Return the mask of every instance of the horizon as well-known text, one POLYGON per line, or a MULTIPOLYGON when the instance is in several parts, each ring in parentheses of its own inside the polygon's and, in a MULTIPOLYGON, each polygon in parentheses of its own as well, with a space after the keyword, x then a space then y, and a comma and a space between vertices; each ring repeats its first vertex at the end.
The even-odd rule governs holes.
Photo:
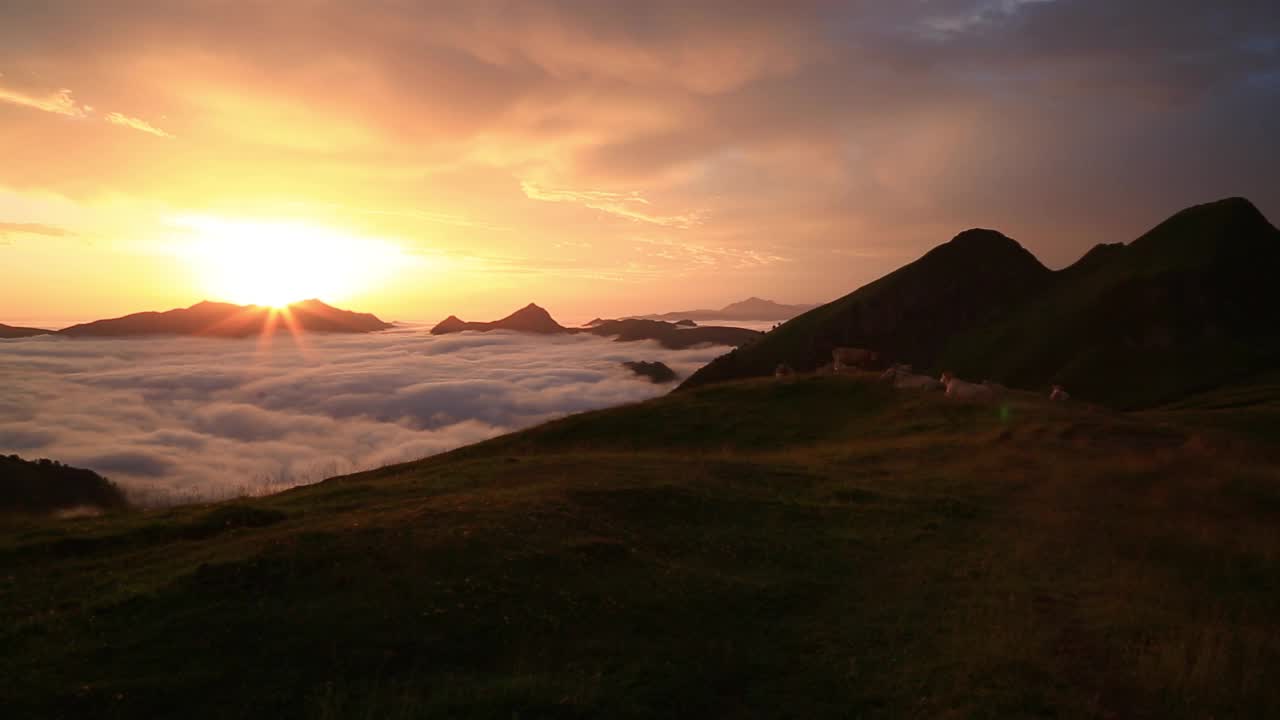
MULTIPOLYGON (((163 312, 171 310, 187 309, 205 303, 218 303, 249 307, 258 307, 273 311, 279 310, 307 303, 319 302, 339 309, 363 313, 369 311, 354 307, 345 307, 319 296, 292 299, 280 298, 276 301, 252 302, 240 302, 230 299, 203 298, 188 305, 169 308, 152 308, 127 312, 117 316, 53 320, 28 318, 20 318, 10 321, 0 318, 0 324, 35 328, 56 331, 78 324, 148 312, 163 312)), ((582 313, 564 316, 570 319, 561 321, 567 327, 583 326, 595 318, 621 318, 668 314, 688 314, 690 320, 708 319, 693 312, 685 312, 694 310, 716 312, 736 304, 755 301, 784 305, 817 307, 830 301, 810 302, 779 302, 771 298, 763 298, 758 295, 752 295, 716 306, 706 305, 684 307, 670 310, 638 311, 609 315, 582 313)), ((1270 223, 1270 217, 1250 199, 1242 196, 1231 196, 1189 206, 1172 213, 1165 219, 1152 224, 1148 231, 1153 230, 1163 222, 1186 210, 1233 201, 1242 201, 1260 214, 1266 222, 1270 223)), ((1128 244, 1139 238, 1141 234, 1127 241, 1093 243, 1077 258, 1060 267, 1052 267, 1036 255, 1036 260, 1048 269, 1055 272, 1067 269, 1083 258, 1088 252, 1103 245, 1128 244)), ((383 321, 415 325, 435 324, 446 317, 458 315, 458 311, 451 311, 442 317, 393 318, 379 317, 383 321)), ((975 232, 989 232, 1009 237, 998 229, 987 227, 974 227, 958 232, 955 238, 975 232)), ((504 316, 515 311, 502 311, 498 316, 504 316)), ((519 306, 540 304, 536 300, 519 306)), ((1023 248, 1028 249, 1014 238, 1009 238, 1023 248)), ((750 324, 755 322, 744 318, 741 322, 750 324)), ((912 258, 903 264, 909 264, 919 258, 912 258)), ((859 289, 865 285, 850 288, 850 292, 859 289)), ((554 318, 556 313, 544 307, 554 318)), ((930 250, 940 246, 925 249, 921 256, 930 250)), ((873 282, 878 278, 873 278, 868 283, 873 282)), ((732 324, 729 320, 721 322, 732 324)))
POLYGON ((0 8, 0 151, 10 160, 0 171, 0 260, 21 271, 0 284, 0 311, 7 321, 93 318, 188 306, 202 299, 272 305, 308 297, 391 318, 495 317, 532 299, 566 317, 614 316, 719 307, 751 294, 792 305, 826 302, 888 273, 968 227, 991 227, 1015 239, 1053 269, 1064 267, 1098 243, 1129 242, 1179 208, 1230 196, 1248 197, 1269 217, 1280 215, 1280 194, 1270 164, 1279 142, 1264 120, 1280 114, 1280 21, 1263 3, 1231 5, 978 0, 911 5, 771 4, 593 4, 586 12, 570 3, 409 7, 253 3, 232 14, 201 2, 142 2, 109 10, 66 1, 0 8))

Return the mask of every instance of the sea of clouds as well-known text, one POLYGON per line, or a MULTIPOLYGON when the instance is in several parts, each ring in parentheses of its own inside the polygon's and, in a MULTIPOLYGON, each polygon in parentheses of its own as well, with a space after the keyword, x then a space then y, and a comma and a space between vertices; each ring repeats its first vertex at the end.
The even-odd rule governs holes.
POLYGON ((620 343, 590 335, 536 336, 502 332, 431 336, 425 326, 410 325, 371 335, 281 335, 269 341, 190 338, 110 339, 95 340, 46 337, 0 341, 0 453, 48 458, 97 471, 120 483, 137 503, 164 504, 268 492, 341 474, 424 457, 571 413, 646 399, 669 391, 671 386, 656 386, 619 365, 627 360, 661 360, 684 377, 726 350, 722 346, 673 352, 652 342, 620 343))

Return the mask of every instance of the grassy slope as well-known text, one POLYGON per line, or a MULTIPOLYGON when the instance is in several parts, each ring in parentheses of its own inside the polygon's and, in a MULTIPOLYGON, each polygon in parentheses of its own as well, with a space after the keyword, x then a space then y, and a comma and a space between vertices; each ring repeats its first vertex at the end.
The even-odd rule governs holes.
POLYGON ((341 479, 259 500, 53 525, 34 522, 0 531, 0 703, 7 717, 514 717, 779 717, 1216 717, 1276 715, 1280 694, 1268 670, 1280 666, 1280 471, 1167 426, 1017 397, 1003 409, 964 406, 842 377, 716 385, 620 409, 580 415, 428 460, 341 479))

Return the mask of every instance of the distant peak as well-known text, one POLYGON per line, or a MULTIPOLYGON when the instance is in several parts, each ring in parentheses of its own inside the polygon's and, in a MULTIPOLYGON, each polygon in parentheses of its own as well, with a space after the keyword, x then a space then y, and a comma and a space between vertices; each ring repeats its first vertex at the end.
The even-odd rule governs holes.
POLYGON ((514 316, 520 316, 537 314, 538 315, 549 315, 548 311, 534 303, 531 303, 512 314, 514 316))
POLYGON ((1241 217, 1260 218, 1264 217, 1258 208, 1250 201, 1243 197, 1235 196, 1216 201, 1193 206, 1185 209, 1174 215, 1173 218, 1198 216, 1206 216, 1226 218, 1237 218, 1241 217))
POLYGON ((1253 203, 1242 197, 1232 197, 1190 207, 1178 212, 1132 243, 1131 247, 1147 250, 1157 248, 1221 248, 1229 246, 1246 247, 1258 242, 1269 243, 1274 241, 1277 231, 1253 203))
POLYGON ((951 240, 950 244, 962 246, 1014 246, 1021 247, 1018 243, 997 230, 978 228, 973 228, 960 233, 951 240))

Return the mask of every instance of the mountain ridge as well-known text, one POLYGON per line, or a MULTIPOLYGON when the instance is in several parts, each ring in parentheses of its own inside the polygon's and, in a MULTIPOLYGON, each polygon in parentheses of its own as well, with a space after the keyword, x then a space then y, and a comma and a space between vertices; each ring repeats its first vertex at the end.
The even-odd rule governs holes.
POLYGON ((55 331, 46 330, 37 328, 33 328, 0 324, 0 339, 15 339, 45 335, 53 334, 55 331))
POLYGON ((787 320, 818 306, 810 304, 801 304, 787 305, 753 296, 748 299, 729 304, 719 310, 701 309, 632 316, 628 319, 669 320, 698 319, 705 320, 770 321, 787 320))
POLYGON ((442 335, 468 331, 486 332, 501 330, 548 335, 573 334, 589 334, 605 337, 612 337, 618 342, 653 340, 669 349, 684 349, 704 344, 738 346, 751 342, 760 337, 759 331, 735 327, 707 326, 688 327, 678 323, 636 318, 616 320, 596 319, 583 328, 567 328, 555 321, 549 312, 534 303, 530 304, 500 320, 488 322, 466 322, 452 314, 431 329, 432 335, 442 335))
POLYGON ((57 331, 58 335, 74 337, 125 337, 163 335, 226 337, 242 337, 289 329, 311 332, 364 333, 388 329, 392 327, 372 314, 354 312, 333 307, 317 299, 311 299, 290 304, 281 309, 257 305, 238 305, 224 302, 202 301, 188 307, 162 311, 148 311, 76 325, 57 331))
POLYGON ((753 346, 718 358, 685 381, 682 388, 737 378, 766 375, 782 361, 805 372, 823 365, 834 346, 866 347, 925 371, 954 370, 963 377, 986 378, 1019 387, 1042 389, 1055 382, 1068 386, 1076 396, 1121 408, 1150 407, 1273 366, 1280 358, 1280 336, 1267 319, 1280 311, 1276 294, 1267 290, 1280 266, 1280 234, 1246 198, 1230 198, 1180 210, 1129 244, 1097 244, 1071 266, 1052 272, 1018 243, 993 230, 967 230, 909 264, 843 297, 780 326, 753 346), (988 283, 1005 286, 993 292, 988 283))

